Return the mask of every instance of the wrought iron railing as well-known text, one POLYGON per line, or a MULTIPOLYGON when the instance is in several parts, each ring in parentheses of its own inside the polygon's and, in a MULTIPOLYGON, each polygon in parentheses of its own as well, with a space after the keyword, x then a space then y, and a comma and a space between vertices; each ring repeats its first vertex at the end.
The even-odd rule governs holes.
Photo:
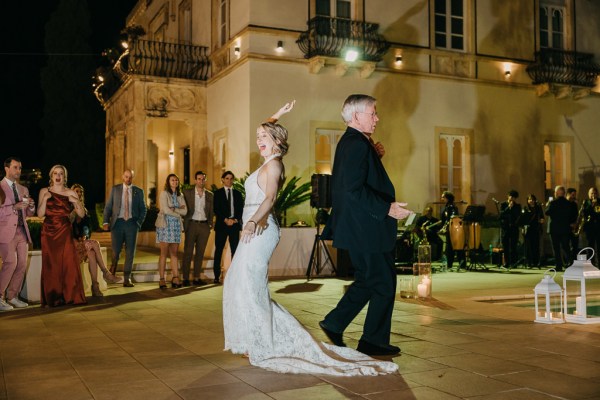
POLYGON ((129 47, 121 56, 111 69, 104 69, 101 73, 103 81, 95 90, 96 95, 102 104, 112 97, 129 75, 139 75, 207 81, 209 73, 210 63, 208 55, 208 47, 136 39, 129 42, 129 47))
POLYGON ((377 32, 379 27, 379 24, 358 21, 347 19, 322 16, 318 16, 308 21, 308 30, 302 33, 296 42, 307 59, 316 56, 342 57, 345 50, 351 47, 357 48, 362 52, 361 59, 367 61, 380 61, 390 46, 383 36, 377 32))
POLYGON ((542 49, 535 54, 535 62, 529 65, 526 70, 535 85, 546 83, 562 84, 567 85, 590 88, 595 86, 597 78, 600 73, 600 66, 594 63, 592 54, 552 49, 542 49))

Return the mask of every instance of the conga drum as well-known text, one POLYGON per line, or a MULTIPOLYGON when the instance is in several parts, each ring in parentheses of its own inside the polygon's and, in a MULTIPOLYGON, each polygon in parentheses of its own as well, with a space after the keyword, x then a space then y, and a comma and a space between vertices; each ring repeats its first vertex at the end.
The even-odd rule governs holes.
POLYGON ((475 222, 470 224, 469 225, 468 229, 469 233, 468 238, 468 243, 469 249, 474 250, 478 249, 480 247, 481 241, 481 226, 479 223, 475 222))
POLYGON ((449 228, 450 236, 451 243, 454 250, 463 250, 465 245, 465 236, 464 225, 462 217, 454 216, 450 218, 449 228))

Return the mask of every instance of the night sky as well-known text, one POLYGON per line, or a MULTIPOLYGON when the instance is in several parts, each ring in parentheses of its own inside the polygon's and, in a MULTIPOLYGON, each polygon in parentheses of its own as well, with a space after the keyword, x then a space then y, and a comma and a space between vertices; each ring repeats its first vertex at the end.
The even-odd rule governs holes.
MULTIPOLYGON (((41 144, 42 134, 40 123, 43 113, 43 95, 40 83, 40 72, 46 61, 44 46, 45 25, 51 14, 59 4, 59 0, 38 0, 33 2, 19 1, 10 1, 3 5, 3 22, 0 26, 2 41, 0 45, 1 98, 2 120, 2 138, 0 146, 0 161, 10 156, 16 156, 22 159, 24 169, 38 167, 43 151, 41 144)), ((92 32, 90 43, 94 53, 89 55, 96 60, 95 64, 99 66, 106 60, 100 55, 104 49, 118 46, 121 30, 125 25, 125 19, 138 0, 88 0, 92 32)), ((91 75, 89 95, 93 96, 91 85, 91 75)))

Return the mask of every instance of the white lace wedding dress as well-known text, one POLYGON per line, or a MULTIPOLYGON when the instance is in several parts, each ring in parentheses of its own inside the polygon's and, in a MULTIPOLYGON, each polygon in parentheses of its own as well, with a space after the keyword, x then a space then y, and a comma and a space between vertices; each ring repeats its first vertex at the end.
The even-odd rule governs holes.
MULTIPOLYGON (((280 237, 279 227, 273 215, 269 215, 267 220, 259 223, 264 229, 257 228, 257 233, 249 243, 240 242, 230 267, 227 272, 223 292, 223 313, 225 349, 237 354, 247 354, 252 365, 283 373, 307 373, 346 376, 387 374, 397 371, 397 364, 390 362, 378 361, 351 348, 339 347, 316 341, 290 313, 270 298, 268 283, 268 264, 280 237)), ((245 186, 246 195, 243 216, 244 222, 251 218, 265 197, 257 181, 259 168, 246 179, 245 186)), ((265 164, 276 156, 265 159, 265 164)))

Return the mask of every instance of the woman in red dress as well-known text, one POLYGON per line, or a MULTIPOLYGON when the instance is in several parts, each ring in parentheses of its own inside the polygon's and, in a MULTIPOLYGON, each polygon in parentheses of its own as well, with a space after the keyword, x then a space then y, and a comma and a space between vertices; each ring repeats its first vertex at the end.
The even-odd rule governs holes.
POLYGON ((45 216, 41 234, 42 256, 41 289, 41 305, 53 307, 68 304, 85 304, 86 302, 80 267, 80 262, 73 238, 72 226, 69 216, 73 209, 82 218, 85 214, 85 210, 76 193, 67 187, 67 169, 61 165, 54 165, 50 171, 50 186, 41 190, 39 196, 38 217, 45 216))

